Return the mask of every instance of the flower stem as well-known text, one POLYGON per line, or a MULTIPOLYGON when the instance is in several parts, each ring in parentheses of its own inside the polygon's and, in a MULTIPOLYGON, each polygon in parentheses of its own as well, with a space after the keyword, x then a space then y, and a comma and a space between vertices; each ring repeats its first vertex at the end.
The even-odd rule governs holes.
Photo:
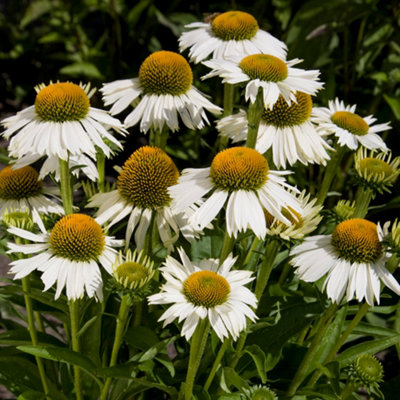
POLYGON ((99 177, 97 185, 99 192, 104 193, 105 191, 105 155, 103 151, 98 149, 96 157, 97 161, 97 169, 99 176, 99 177))
POLYGON ((256 146, 258 130, 263 110, 264 110, 263 95, 262 89, 260 88, 257 95, 256 99, 254 103, 250 103, 248 110, 248 134, 246 142, 246 146, 254 149, 256 146))
MULTIPOLYGON (((370 307, 367 303, 363 303, 363 304, 359 309, 357 313, 351 321, 347 328, 340 337, 323 362, 325 364, 333 360, 336 354, 347 339, 354 329, 365 315, 368 311, 370 307)), ((321 375, 321 371, 315 371, 308 383, 310 385, 314 385, 317 381, 321 375)))
POLYGON ((188 367, 184 390, 184 400, 192 400, 192 396, 195 377, 205 348, 208 335, 209 327, 209 322, 207 318, 203 318, 199 323, 194 333, 193 334, 190 346, 190 351, 188 367))
POLYGON ((59 158, 60 178, 60 187, 62 200, 66 216, 73 213, 73 196, 71 182, 71 177, 69 167, 69 162, 59 158))
POLYGON ((256 261, 256 257, 260 255, 260 254, 257 250, 261 241, 261 240, 256 237, 254 237, 254 239, 249 250, 243 263, 243 265, 246 269, 250 269, 247 267, 249 267, 253 266, 256 261))
POLYGON ((212 367, 208 377, 205 383, 204 388, 205 391, 209 391, 208 390, 214 378, 225 352, 231 341, 229 338, 226 338, 222 344, 215 359, 212 367))
POLYGON ((155 131, 154 145, 164 150, 165 150, 166 145, 168 137, 168 129, 164 127, 163 129, 155 131))
POLYGON ((367 214, 369 205, 373 195, 373 192, 369 189, 365 189, 361 187, 360 186, 357 190, 355 198, 355 208, 353 216, 353 218, 364 218, 367 214))
MULTIPOLYGON (((79 302, 76 300, 69 301, 69 305, 71 324, 71 333, 70 331, 71 336, 72 350, 80 354, 80 343, 78 335, 79 327, 79 302)), ((81 380, 81 372, 78 366, 74 365, 74 383, 76 398, 78 400, 83 400, 81 380)))
MULTIPOLYGON (((111 367, 116 365, 119 350, 122 343, 123 336, 125 329, 131 303, 129 294, 126 294, 122 297, 117 320, 114 340, 111 357, 109 365, 111 367)), ((104 385, 100 396, 100 400, 106 400, 110 386, 112 381, 112 377, 108 377, 104 385)))
POLYGON ((266 286, 268 282, 269 277, 272 270, 273 263, 280 249, 280 245, 279 241, 272 239, 268 244, 266 248, 265 253, 264 259, 260 267, 257 278, 255 290, 255 295, 259 301, 266 286))
POLYGON ((236 240, 232 237, 225 231, 221 250, 219 259, 220 265, 224 262, 228 255, 232 252, 235 241, 236 240))
MULTIPOLYGON (((234 93, 235 86, 231 84, 225 82, 224 87, 224 103, 223 108, 224 106, 223 117, 225 117, 231 115, 232 115, 233 111, 234 93)), ((229 140, 229 138, 224 136, 220 136, 219 150, 221 151, 222 150, 226 148, 229 140)))
POLYGON ((335 303, 332 303, 322 316, 318 324, 319 326, 307 351, 291 383, 287 393, 289 397, 293 396, 307 375, 309 371, 312 366, 312 361, 319 348, 321 341, 325 334, 329 326, 329 322, 336 312, 339 306, 335 303))
POLYGON ((315 204, 321 205, 323 204, 327 195, 334 177, 337 175, 337 169, 341 162, 346 151, 346 146, 339 146, 336 150, 331 156, 331 158, 327 164, 322 182, 318 192, 317 203, 315 204))
MULTIPOLYGON (((34 321, 34 313, 33 309, 32 300, 29 294, 30 292, 30 287, 29 276, 25 276, 27 277, 22 278, 22 285, 27 314, 28 324, 28 328, 32 343, 34 346, 38 345, 38 341, 37 334, 34 321)), ((37 356, 35 356, 36 361, 41 381, 44 391, 46 398, 50 398, 49 395, 49 389, 47 381, 43 362, 41 358, 37 356)))

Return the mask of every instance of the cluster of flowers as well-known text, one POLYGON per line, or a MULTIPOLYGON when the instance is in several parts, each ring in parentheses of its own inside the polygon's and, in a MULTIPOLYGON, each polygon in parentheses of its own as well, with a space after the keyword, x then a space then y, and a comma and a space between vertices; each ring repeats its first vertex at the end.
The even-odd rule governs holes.
MULTIPOLYGON (((391 160, 389 149, 377 133, 390 129, 389 124, 376 124, 372 116, 363 117, 355 113, 355 106, 349 106, 337 99, 329 102, 328 107, 313 107, 312 97, 323 87, 317 70, 305 70, 295 67, 301 60, 286 60, 287 46, 260 28, 255 18, 244 12, 232 11, 221 14, 206 22, 190 24, 179 39, 180 51, 189 50, 189 61, 202 64, 212 70, 201 79, 220 77, 231 100, 234 88, 243 88, 248 107, 232 114, 227 100, 224 110, 214 104, 193 85, 192 68, 183 56, 172 51, 158 51, 147 57, 140 67, 138 77, 104 84, 101 90, 105 106, 112 106, 109 112, 91 107, 90 98, 93 93, 89 85, 78 85, 68 82, 37 86, 35 104, 2 121, 2 137, 10 140, 8 148, 12 163, 0 171, 0 214, 5 217, 13 211, 29 212, 39 229, 10 226, 8 232, 20 240, 9 244, 9 253, 22 253, 30 256, 12 261, 10 271, 16 279, 24 278, 35 270, 40 271, 45 291, 56 285, 56 299, 66 287, 67 298, 74 301, 86 295, 102 300, 103 280, 99 265, 123 285, 132 289, 145 285, 154 274, 149 241, 156 234, 170 254, 180 235, 190 241, 197 240, 225 209, 226 242, 237 239, 240 233, 250 230, 258 240, 305 240, 291 249, 291 262, 302 281, 314 282, 326 276, 323 287, 330 299, 339 304, 344 297, 349 301, 354 298, 372 304, 380 299, 381 282, 400 295, 400 286, 385 266, 390 256, 381 241, 392 234, 387 224, 382 228, 356 212, 349 218, 339 223, 330 235, 308 236, 321 222, 320 212, 332 179, 330 165, 337 166, 343 152, 359 150, 356 155, 356 167, 364 194, 391 186, 398 174, 399 159, 391 160), (93 181, 100 179, 98 158, 112 156, 114 149, 123 147, 112 131, 124 136, 129 128, 138 124, 143 133, 150 132, 152 146, 144 146, 135 151, 120 169, 115 190, 95 193, 85 207, 96 209, 94 217, 81 213, 71 204, 67 207, 71 190, 70 174, 83 175, 93 181), (180 174, 174 162, 164 150, 169 131, 178 131, 181 122, 189 129, 201 129, 208 123, 207 113, 225 116, 217 121, 221 147, 209 167, 183 170, 180 174), (286 178, 292 173, 285 168, 299 163, 326 165, 326 180, 317 199, 289 184, 286 178), (123 246, 123 241, 106 235, 109 229, 122 221, 127 221, 125 231, 125 251, 118 254, 116 248, 123 246), (45 214, 58 214, 60 218, 49 232, 42 221, 45 214), (43 180, 49 173, 60 183, 61 193, 57 188, 44 186, 43 180), (122 123, 114 116, 133 107, 122 123), (44 161, 39 173, 29 165, 39 160, 44 161), (225 148, 229 139, 240 146, 225 148), (60 193, 65 207, 60 206, 60 193)), ((182 334, 189 340, 200 321, 207 317, 219 338, 237 338, 249 320, 256 321, 257 296, 245 286, 254 279, 251 271, 235 269, 236 258, 232 245, 221 258, 192 262, 181 247, 177 249, 180 261, 168 255, 160 270, 165 280, 160 292, 147 297, 150 304, 172 304, 159 319, 167 325, 176 319, 183 322, 182 334)))

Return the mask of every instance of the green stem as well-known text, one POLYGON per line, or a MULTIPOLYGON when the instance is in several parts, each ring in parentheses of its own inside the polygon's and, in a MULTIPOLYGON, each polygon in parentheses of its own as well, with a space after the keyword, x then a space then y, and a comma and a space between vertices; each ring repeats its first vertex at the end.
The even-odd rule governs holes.
POLYGON ((156 130, 158 131, 155 132, 154 145, 164 150, 165 150, 166 145, 169 133, 167 128, 165 127, 160 131, 156 130))
POLYGON ((98 182, 97 184, 99 192, 104 193, 105 191, 105 155, 103 151, 98 149, 97 154, 97 169, 99 176, 98 182))
POLYGON ((355 208, 353 216, 353 218, 363 218, 367 215, 368 211, 368 207, 372 198, 373 194, 373 192, 369 189, 365 189, 361 187, 359 187, 356 194, 355 199, 355 208))
POLYGON ((256 237, 255 236, 252 244, 249 250, 243 263, 243 267, 247 269, 250 269, 246 266, 250 266, 250 268, 253 264, 253 260, 254 260, 256 256, 259 256, 259 253, 257 251, 259 245, 261 241, 261 240, 256 237))
POLYGON ((204 388, 205 391, 209 391, 208 390, 214 378, 226 350, 231 342, 231 340, 227 338, 226 338, 222 344, 219 350, 208 377, 205 383, 204 388))
MULTIPOLYGON (((76 300, 69 301, 69 306, 71 322, 71 330, 70 334, 71 336, 72 350, 78 353, 81 351, 80 346, 80 341, 78 336, 79 326, 79 302, 76 300)), ((76 396, 76 400, 83 400, 81 378, 81 372, 79 367, 75 365, 74 368, 74 384, 76 396)))
POLYGON ((358 385, 351 381, 348 381, 342 391, 340 395, 340 399, 345 400, 350 399, 354 399, 353 395, 352 394, 358 389, 358 385))
POLYGON ((287 393, 289 397, 294 395, 301 384, 307 375, 309 371, 312 366, 312 361, 319 348, 321 341, 325 334, 329 326, 329 322, 336 312, 338 308, 337 303, 332 303, 329 307, 321 317, 319 324, 319 328, 316 332, 310 345, 291 383, 287 393))
POLYGON ((157 130, 156 132, 155 128, 151 127, 150 130, 149 141, 149 145, 151 146, 155 146, 156 140, 157 130))
POLYGON ((250 103, 248 110, 248 134, 246 142, 246 146, 254 149, 256 145, 257 139, 258 130, 263 110, 264 110, 263 96, 263 92, 261 88, 260 88, 257 95, 256 99, 254 103, 250 103))
POLYGON ((245 343, 247 339, 247 334, 246 332, 242 332, 238 340, 236 347, 235 354, 232 360, 229 365, 230 367, 234 369, 236 366, 242 354, 242 351, 244 347, 245 343))
POLYGON ((235 241, 236 240, 232 237, 225 231, 224 237, 219 259, 220 265, 224 262, 228 255, 232 252, 235 241))
POLYGON ((273 263, 280 249, 280 245, 279 241, 272 239, 268 244, 266 248, 265 253, 264 259, 260 267, 257 278, 255 290, 255 295, 259 301, 266 286, 268 282, 269 277, 272 270, 273 263))
POLYGON ((69 164, 68 160, 66 161, 59 158, 60 178, 60 188, 62 200, 66 215, 73 213, 73 197, 71 181, 71 177, 69 168, 69 164))
POLYGON ((342 146, 337 148, 335 152, 331 155, 331 159, 328 161, 322 183, 318 192, 317 203, 318 205, 322 205, 324 202, 329 190, 334 177, 336 176, 338 172, 337 170, 341 162, 346 151, 346 146, 342 146))
MULTIPOLYGON (((129 294, 125 294, 122 298, 117 319, 115 335, 109 367, 116 365, 119 350, 122 343, 123 335, 125 330, 126 324, 128 317, 131 303, 129 294)), ((112 377, 108 377, 104 385, 100 396, 100 400, 106 400, 110 386, 112 381, 112 377)))
MULTIPOLYGON (((225 117, 231 115, 232 115, 233 111, 234 93, 235 86, 231 84, 225 83, 224 86, 224 103, 223 108, 224 106, 223 117, 225 117)), ((225 136, 221 137, 220 135, 219 151, 220 149, 220 151, 226 148, 229 140, 229 138, 225 136)))
POLYGON ((195 378, 206 344, 209 328, 210 327, 208 319, 204 317, 199 323, 194 333, 193 334, 190 346, 190 351, 188 367, 184 391, 185 396, 185 400, 192 400, 192 395, 195 378))
MULTIPOLYGON (((271 240, 266 247, 264 259, 260 267, 256 283, 255 294, 259 301, 268 282, 270 274, 272 270, 273 263, 279 251, 280 247, 279 242, 275 240, 271 240)), ((247 338, 247 333, 243 332, 240 336, 237 343, 234 356, 230 364, 230 367, 235 368, 242 354, 243 349, 247 338)))
MULTIPOLYGON (((328 363, 333 360, 335 356, 347 339, 354 329, 365 315, 368 311, 370 306, 366 303, 363 304, 359 309, 357 313, 352 320, 346 329, 338 340, 335 345, 328 354, 326 358, 323 362, 324 364, 328 363)), ((315 371, 308 383, 311 386, 315 384, 321 375, 321 371, 315 371)))
MULTIPOLYGON (((29 276, 22 278, 22 286, 23 290, 28 322, 28 328, 32 343, 34 346, 38 346, 38 341, 37 334, 34 321, 34 312, 31 298, 29 294, 30 292, 30 287, 29 276)), ((49 395, 49 389, 47 381, 43 362, 41 358, 35 355, 36 362, 38 367, 39 374, 46 398, 50 398, 49 395)))

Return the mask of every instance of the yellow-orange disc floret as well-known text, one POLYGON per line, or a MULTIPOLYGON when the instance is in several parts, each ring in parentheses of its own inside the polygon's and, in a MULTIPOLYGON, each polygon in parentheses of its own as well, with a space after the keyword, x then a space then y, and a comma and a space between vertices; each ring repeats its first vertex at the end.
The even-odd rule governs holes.
POLYGON ((220 39, 225 41, 232 40, 236 40, 236 41, 252 39, 256 34, 259 28, 257 21, 252 15, 245 12, 237 11, 230 11, 221 14, 214 18, 211 24, 211 28, 214 35, 220 39))
POLYGON ((193 80, 193 76, 191 68, 189 64, 184 57, 176 53, 168 51, 159 51, 152 54, 144 60, 139 70, 139 77, 140 83, 143 87, 145 92, 150 94, 163 95, 170 94, 174 96, 178 96, 186 93, 191 87, 193 80))
POLYGON ((89 111, 90 103, 89 99, 85 91, 78 85, 68 82, 63 83, 55 83, 47 86, 40 90, 35 99, 35 109, 36 113, 42 120, 46 121, 61 122, 79 120, 83 119, 89 111))
POLYGON ((160 148, 148 146, 144 146, 135 151, 125 163, 117 180, 117 187, 121 196, 130 203, 141 208, 149 208, 153 209, 170 205, 171 199, 167 191, 167 187, 177 184, 179 173, 172 159, 160 148))
POLYGON ((230 286, 225 278, 212 271, 199 271, 190 275, 183 283, 183 293, 188 300, 193 304, 197 306, 202 306, 207 308, 211 308, 223 304, 227 299, 230 293, 230 286))
POLYGON ((43 184, 41 180, 39 180, 39 175, 37 171, 31 167, 27 166, 17 169, 12 169, 9 165, 0 171, 0 199, 7 200, 17 200, 32 197, 41 194, 43 188, 43 184))
POLYGON ((292 102, 290 106, 281 94, 278 99, 278 100, 274 105, 272 110, 263 110, 262 118, 265 123, 279 128, 289 127, 302 124, 308 120, 312 111, 312 101, 310 95, 302 92, 296 92, 296 98, 297 102, 292 102))
POLYGON ((268 178, 268 173, 269 169, 267 160, 257 151, 246 147, 235 147, 221 151, 215 156, 212 162, 210 170, 210 177, 218 188, 231 191, 240 190, 257 190, 265 184, 268 178))
POLYGON ((367 134, 369 130, 369 126, 362 117, 354 113, 346 111, 336 111, 331 117, 331 121, 335 124, 341 128, 346 130, 355 135, 359 136, 363 136, 367 134))
POLYGON ((254 55, 250 55, 242 59, 239 65, 243 72, 249 76, 253 80, 258 79, 262 81, 273 82, 278 82, 282 81, 286 79, 288 75, 288 69, 286 63, 280 59, 274 56, 266 54, 256 54, 254 55))
POLYGON ((64 217, 56 223, 51 232, 49 240, 50 247, 54 254, 59 257, 75 261, 87 262, 92 260, 96 260, 102 253, 105 247, 105 236, 101 227, 92 217, 82 214, 72 214, 64 217))
POLYGON ((383 247, 379 239, 377 231, 377 225, 364 219, 355 218, 353 219, 346 220, 337 225, 332 234, 331 243, 338 253, 340 257, 346 259, 347 261, 361 263, 368 263, 376 261, 381 256, 383 251, 383 247))

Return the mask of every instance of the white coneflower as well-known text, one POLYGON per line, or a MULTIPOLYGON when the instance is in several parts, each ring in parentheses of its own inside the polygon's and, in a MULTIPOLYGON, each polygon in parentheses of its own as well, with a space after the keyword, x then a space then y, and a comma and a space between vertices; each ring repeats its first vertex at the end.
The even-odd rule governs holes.
POLYGON ((9 253, 37 254, 29 258, 21 259, 11 262, 10 273, 15 274, 14 279, 23 278, 35 270, 42 272, 41 278, 45 285, 44 290, 48 289, 57 283, 55 298, 59 297, 65 286, 68 299, 75 300, 84 297, 85 291, 90 298, 94 296, 98 299, 102 300, 102 278, 99 264, 110 274, 112 274, 112 267, 117 253, 114 247, 122 245, 121 241, 105 235, 100 225, 92 217, 82 214, 71 214, 64 217, 55 224, 50 233, 44 231, 38 234, 14 227, 8 229, 9 233, 35 243, 29 244, 20 244, 8 243, 9 253))
POLYGON ((283 59, 286 57, 287 46, 283 42, 277 39, 267 32, 260 29, 257 21, 251 14, 241 11, 229 11, 218 15, 207 22, 197 22, 186 25, 185 27, 192 30, 183 33, 179 39, 180 52, 190 48, 189 54, 190 60, 197 63, 207 58, 212 54, 212 58, 227 59, 235 58, 239 55, 243 56, 258 53, 266 53, 271 54, 283 59))
POLYGON ((26 155, 41 156, 56 156, 64 160, 68 160, 68 155, 78 156, 85 154, 94 159, 96 158, 96 146, 102 150, 107 157, 112 153, 111 149, 103 140, 107 140, 122 148, 121 144, 106 130, 111 128, 121 134, 125 134, 125 130, 120 122, 109 115, 106 111, 91 107, 89 98, 91 94, 89 85, 81 86, 68 82, 46 84, 42 84, 35 87, 37 94, 34 105, 27 108, 10 117, 5 119, 0 123, 7 129, 0 134, 7 139, 11 138, 9 146, 10 157, 20 158, 26 155))
POLYGON ((59 200, 57 196, 59 192, 57 187, 48 187, 43 185, 43 181, 39 179, 39 175, 37 171, 30 166, 26 166, 15 170, 11 166, 7 166, 0 171, 0 220, 3 214, 6 210, 31 211, 33 220, 38 224, 42 223, 39 214, 64 214, 64 210, 62 206, 54 200, 59 200))
POLYGON ((335 101, 329 101, 328 107, 313 108, 313 116, 320 129, 334 134, 338 139, 339 146, 346 146, 352 150, 356 150, 360 144, 369 149, 379 149, 386 152, 388 149, 385 142, 375 133, 392 129, 388 123, 373 125, 376 120, 372 115, 363 118, 359 115, 355 113, 356 105, 347 106, 336 97, 335 101))
POLYGON ((213 70, 211 72, 202 77, 202 79, 218 76, 223 78, 222 82, 232 84, 246 83, 245 96, 246 101, 255 102, 260 88, 262 91, 263 102, 266 109, 272 109, 274 104, 278 101, 280 94, 289 105, 293 102, 297 102, 295 94, 299 91, 312 95, 322 88, 323 84, 318 81, 319 70, 305 70, 292 67, 302 61, 298 59, 287 61, 282 60, 270 54, 254 54, 237 61, 232 61, 213 59, 202 63, 213 70))
POLYGON ((158 51, 147 57, 141 65, 138 78, 120 80, 105 84, 101 90, 106 107, 112 105, 110 112, 114 115, 119 113, 125 109, 134 101, 140 98, 139 102, 126 118, 124 122, 126 127, 130 127, 140 122, 140 130, 145 133, 152 127, 161 131, 166 123, 170 130, 175 131, 179 130, 178 114, 186 126, 190 129, 202 129, 208 121, 205 110, 218 115, 222 110, 205 98, 203 94, 192 85, 193 77, 190 65, 180 54, 168 51, 158 51))
MULTIPOLYGON (((265 153, 268 149, 272 148, 272 155, 274 164, 279 168, 286 168, 287 163, 292 166, 298 161, 304 164, 314 163, 326 165, 326 160, 330 158, 326 150, 333 150, 326 142, 322 135, 318 132, 311 116, 312 106, 311 95, 301 92, 295 92, 296 101, 289 105, 281 95, 271 110, 267 109, 263 111, 257 135, 256 149, 261 153, 265 153)), ((231 138, 234 143, 244 141, 246 141, 248 132, 248 122, 246 112, 242 110, 238 113, 221 119, 217 124, 217 128, 222 136, 231 138)))
POLYGON ((256 308, 257 302, 255 295, 244 286, 253 280, 252 272, 240 270, 231 270, 236 260, 230 254, 220 266, 218 260, 213 259, 203 260, 198 263, 191 262, 182 248, 178 249, 181 260, 180 262, 168 255, 164 265, 160 269, 166 281, 161 288, 160 293, 148 297, 149 304, 172 304, 161 316, 160 321, 164 321, 164 326, 176 319, 180 322, 184 321, 182 335, 189 340, 201 319, 208 318, 211 326, 221 341, 230 336, 235 340, 247 326, 246 317, 252 321, 257 318, 252 308, 256 308))
MULTIPOLYGON (((78 177, 80 172, 81 172, 88 178, 93 181, 98 181, 99 176, 96 164, 92 160, 92 159, 83 154, 79 155, 70 155, 69 160, 69 168, 74 176, 78 177)), ((60 177, 59 160, 57 156, 48 156, 44 161, 39 171, 39 178, 43 179, 50 174, 54 174, 54 178, 56 181, 60 181, 60 177)), ((16 169, 22 167, 35 163, 43 157, 40 155, 36 155, 28 154, 14 161, 14 159, 12 168, 16 169)))
POLYGON ((190 217, 188 221, 203 229, 212 221, 227 202, 226 211, 226 221, 227 231, 230 236, 236 237, 239 232, 251 229, 257 237, 262 238, 266 235, 266 222, 264 214, 264 208, 278 220, 289 224, 291 223, 282 212, 283 207, 296 212, 301 212, 301 208, 294 194, 298 191, 286 183, 283 177, 291 172, 270 170, 266 159, 256 150, 245 147, 237 147, 223 150, 215 156, 210 168, 192 169, 184 170, 177 184, 168 189, 173 199, 172 206, 177 212, 184 212, 190 206, 199 202, 209 192, 213 192, 190 217), (291 189, 293 193, 286 191, 284 187, 291 189))
POLYGON ((160 148, 148 146, 143 146, 133 153, 123 166, 117 180, 117 189, 107 193, 99 193, 94 195, 87 206, 92 207, 100 207, 96 213, 96 220, 101 224, 109 221, 109 227, 129 216, 126 232, 126 240, 127 246, 134 231, 135 244, 139 250, 143 248, 146 234, 150 226, 153 215, 156 220, 156 224, 161 240, 167 249, 172 250, 173 244, 177 239, 184 221, 182 216, 177 216, 170 207, 171 199, 167 189, 178 182, 179 173, 172 159, 160 148))
POLYGON ((296 267, 296 274, 303 280, 307 282, 314 282, 327 275, 323 286, 332 302, 340 303, 344 296, 349 302, 354 296, 361 302, 364 298, 368 304, 373 305, 374 299, 379 303, 380 297, 380 281, 400 296, 400 285, 386 268, 385 264, 389 257, 384 251, 382 240, 386 234, 379 226, 365 219, 354 218, 342 222, 338 224, 331 235, 319 235, 306 238, 303 243, 293 248, 291 252, 293 258, 290 263, 296 267))

